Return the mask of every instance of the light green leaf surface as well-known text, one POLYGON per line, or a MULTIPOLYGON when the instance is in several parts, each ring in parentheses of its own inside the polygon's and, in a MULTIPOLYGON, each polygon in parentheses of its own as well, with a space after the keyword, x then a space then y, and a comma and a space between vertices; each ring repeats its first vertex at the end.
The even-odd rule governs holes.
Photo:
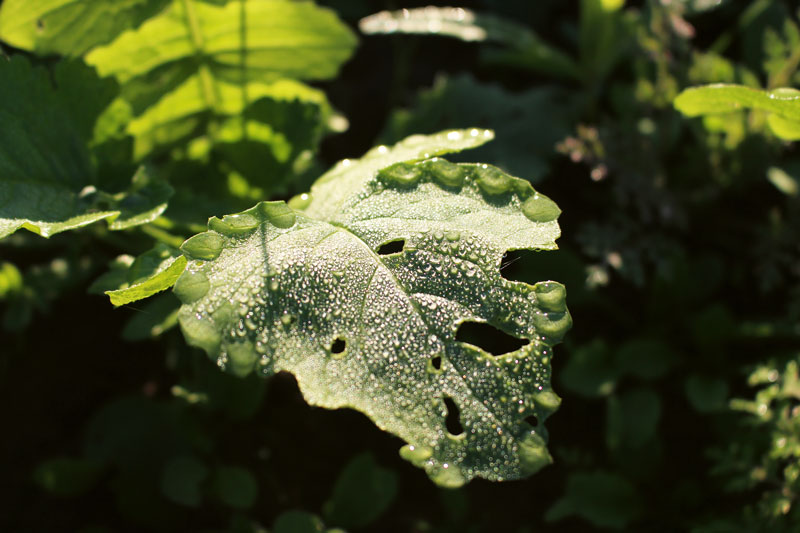
MULTIPOLYGON (((333 114, 323 92, 296 81, 284 79, 269 83, 253 82, 238 84, 217 80, 214 85, 215 98, 210 101, 206 98, 200 75, 193 75, 129 123, 126 131, 134 137, 134 159, 140 159, 151 153, 159 146, 167 146, 183 139, 203 132, 211 115, 222 122, 215 134, 218 140, 224 142, 238 141, 249 138, 262 142, 275 150, 280 150, 281 142, 275 138, 280 132, 273 132, 276 125, 255 121, 242 124, 242 116, 249 107, 260 100, 265 99, 282 104, 286 114, 291 113, 291 103, 298 102, 318 109, 321 123, 333 114), (258 133, 267 130, 266 138, 258 133)), ((283 145, 292 146, 284 140, 283 145)))
POLYGON ((794 141, 800 140, 800 121, 789 119, 777 114, 771 114, 767 116, 767 123, 771 131, 778 137, 785 140, 794 141))
POLYGON ((86 1, 64 0, 4 0, 0 9, 0 39, 15 47, 41 54, 55 53, 70 56, 79 56, 94 46, 106 43, 125 30, 135 26, 164 7, 168 0, 96 0, 86 1))
POLYGON ((21 292, 24 286, 24 282, 22 274, 14 264, 6 261, 0 261, 0 300, 12 297, 21 292))
POLYGON ((143 299, 170 288, 184 271, 187 263, 186 257, 177 253, 172 249, 160 243, 152 250, 138 257, 132 264, 127 273, 128 282, 125 287, 104 292, 109 297, 113 306, 119 306, 143 299))
POLYGON ((182 76, 186 72, 195 72, 198 65, 205 66, 213 76, 240 82, 243 74, 263 80, 273 80, 285 77, 299 79, 325 79, 335 76, 339 67, 351 54, 356 44, 356 38, 331 10, 319 7, 307 0, 231 1, 220 4, 197 0, 176 0, 162 13, 148 20, 137 29, 123 34, 109 45, 96 48, 87 57, 87 61, 96 67, 103 76, 112 75, 122 82, 157 71, 160 77, 171 79, 182 76))
POLYGON ((130 120, 123 131, 134 138, 134 158, 140 160, 155 153, 195 140, 188 150, 188 157, 207 161, 215 148, 231 166, 249 180, 267 180, 273 185, 291 172, 303 153, 315 148, 335 116, 323 93, 296 80, 314 80, 332 78, 356 46, 356 38, 331 10, 316 6, 313 2, 284 0, 211 2, 195 0, 174 0, 167 8, 134 30, 125 33, 108 45, 95 48, 85 57, 103 76, 112 76, 122 85, 122 95, 116 112, 122 115, 126 104, 130 120), (242 159, 241 153, 258 153, 260 165, 242 159))
POLYGON ((786 140, 797 140, 800 136, 800 91, 792 88, 782 88, 766 91, 740 85, 726 84, 714 84, 685 89, 674 100, 674 107, 684 114, 691 117, 709 114, 726 113, 743 109, 757 109, 769 112, 768 124, 775 135, 786 140))
POLYGON ((72 123, 71 100, 53 88, 44 69, 31 67, 25 58, 16 56, 9 61, 0 60, 0 125, 0 239, 23 228, 45 237, 106 219, 111 229, 123 229, 155 219, 166 207, 166 200, 172 191, 167 185, 150 177, 145 169, 137 173, 129 190, 112 196, 97 190, 94 183, 95 170, 90 161, 85 140, 78 126, 72 123))
POLYGON ((361 160, 339 164, 313 186, 310 198, 295 200, 305 211, 295 211, 282 202, 261 203, 246 212, 209 220, 209 231, 192 237, 181 247, 191 261, 173 289, 183 303, 178 317, 188 343, 203 348, 222 367, 243 375, 255 370, 265 377, 284 370, 293 373, 308 403, 329 408, 350 407, 367 414, 378 426, 406 440, 400 455, 426 471, 440 485, 456 487, 476 476, 494 480, 515 479, 531 474, 550 462, 543 422, 561 402, 550 388, 550 349, 571 325, 563 286, 551 281, 533 285, 505 280, 498 271, 504 253, 510 249, 553 249, 560 232, 556 219, 560 211, 551 200, 533 190, 529 184, 484 164, 452 164, 435 156, 480 144, 491 137, 490 132, 464 130, 412 137, 394 147, 374 149, 361 160), (495 356, 455 338, 460 324, 483 321, 528 343, 508 354, 495 356), (450 434, 446 424, 448 398, 459 408, 462 434, 450 434), (384 243, 403 240, 403 251, 384 255, 377 253, 384 243), (524 420, 535 415, 539 423, 535 429, 524 420))

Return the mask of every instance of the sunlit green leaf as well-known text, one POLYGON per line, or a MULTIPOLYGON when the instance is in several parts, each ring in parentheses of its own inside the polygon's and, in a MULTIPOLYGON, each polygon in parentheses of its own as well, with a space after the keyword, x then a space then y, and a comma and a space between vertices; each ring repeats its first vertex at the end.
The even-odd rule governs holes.
POLYGON ((94 46, 106 43, 127 29, 132 28, 164 7, 168 0, 99 0, 85 1, 65 0, 5 0, 0 11, 0 39, 15 47, 41 54, 58 54, 70 56, 79 56, 94 46))
MULTIPOLYGON (((222 153, 224 161, 249 180, 260 179, 273 185, 289 174, 305 152, 316 149, 322 134, 332 128, 334 114, 323 93, 296 81, 332 78, 355 48, 356 40, 351 31, 328 9, 316 6, 313 2, 291 0, 210 2, 196 0, 174 0, 160 13, 105 46, 94 48, 85 58, 104 76, 111 76, 121 84, 122 95, 107 118, 104 138, 114 131, 112 115, 118 116, 116 136, 127 134, 133 138, 133 156, 137 161, 182 145, 188 157, 207 160, 222 153), (270 109, 264 114, 264 101, 270 109)), ((263 190, 253 194, 263 198, 263 190)))
POLYGON ((781 88, 767 91, 739 85, 727 84, 715 84, 685 89, 674 100, 675 107, 684 114, 691 117, 708 114, 725 113, 743 109, 758 109, 773 113, 768 118, 768 122, 774 134, 787 140, 794 140, 800 136, 800 91, 790 88, 781 88))
POLYGON ((109 297, 113 305, 120 306, 146 298, 171 287, 183 272, 187 262, 184 256, 163 245, 158 246, 135 260, 127 273, 128 282, 125 287, 105 292, 109 297))
POLYGON ((6 261, 0 261, 0 300, 7 298, 21 291, 23 286, 23 280, 22 275, 15 265, 6 261))
POLYGON ((560 211, 552 201, 532 189, 528 183, 483 164, 452 164, 434 156, 480 144, 492 136, 477 129, 412 137, 394 147, 376 148, 359 161, 340 163, 313 186, 310 197, 294 200, 299 212, 281 202, 261 203, 246 212, 209 220, 209 231, 190 238, 181 249, 192 259, 173 289, 184 304, 178 317, 188 343, 205 349, 221 366, 243 375, 256 370, 266 377, 284 369, 294 374, 308 403, 331 408, 348 406, 366 413, 380 427, 408 441, 400 455, 424 469, 439 485, 458 486, 478 475, 490 479, 513 479, 528 475, 550 462, 543 422, 560 401, 550 388, 549 367, 552 347, 570 326, 563 286, 552 281, 533 285, 505 280, 498 271, 504 253, 510 249, 553 249, 560 231, 556 219, 560 211), (498 357, 455 338, 463 322, 487 323, 522 341, 523 347, 498 357), (450 400, 455 407, 463 432, 452 433, 446 422, 450 400), (402 241, 402 252, 382 252, 385 243, 402 241), (534 415, 540 423, 535 429, 524 419, 534 415))
POLYGON ((22 228, 46 237, 105 219, 111 229, 123 229, 155 219, 166 207, 166 201, 172 191, 167 185, 150 177, 145 168, 134 177, 130 190, 116 194, 108 194, 95 188, 94 170, 79 123, 72 120, 71 99, 53 89, 44 69, 31 67, 25 58, 17 56, 8 61, 0 59, 0 122, 3 126, 0 130, 0 239, 22 228))
MULTIPOLYGON (((267 145, 274 151, 281 150, 281 144, 285 145, 286 154, 273 154, 279 160, 288 160, 293 146, 286 141, 282 143, 276 137, 281 135, 280 127, 290 118, 295 118, 290 104, 297 102, 311 106, 317 110, 316 122, 323 123, 332 112, 323 93, 296 81, 285 79, 267 83, 253 81, 243 84, 231 83, 221 80, 215 82, 214 90, 216 96, 210 103, 204 95, 201 78, 196 75, 189 78, 129 123, 126 130, 134 139, 134 158, 139 159, 151 153, 158 147, 167 146, 204 132, 211 117, 222 121, 215 133, 218 142, 235 142, 249 138, 267 145), (261 120, 251 107, 262 99, 280 103, 288 117, 282 121, 261 120), (242 118, 244 113, 252 119, 244 124, 242 118), (260 135, 263 130, 267 136, 260 135)), ((303 148, 310 147, 311 143, 305 142, 303 148)), ((308 132, 313 134, 313 126, 308 132)))
MULTIPOLYGON (((159 76, 167 79, 186 78, 197 71, 197 65, 205 65, 212 76, 239 82, 244 74, 249 79, 274 80, 285 77, 300 79, 325 79, 335 75, 339 67, 350 55, 356 43, 355 36, 330 10, 318 7, 308 0, 234 1, 218 4, 197 0, 175 0, 160 14, 149 19, 137 29, 123 34, 110 44, 94 49, 87 57, 88 62, 96 67, 103 76, 112 75, 122 83, 157 71, 159 76)), ((202 79, 205 98, 215 99, 213 80, 202 79)))
POLYGON ((794 141, 800 140, 800 122, 792 119, 788 119, 780 115, 774 114, 770 114, 767 118, 767 123, 771 131, 778 137, 785 140, 794 141))

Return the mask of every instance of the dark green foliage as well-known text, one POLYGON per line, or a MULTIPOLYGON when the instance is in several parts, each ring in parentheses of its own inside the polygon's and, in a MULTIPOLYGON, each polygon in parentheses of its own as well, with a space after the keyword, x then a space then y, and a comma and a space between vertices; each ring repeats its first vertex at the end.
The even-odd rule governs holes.
MULTIPOLYGON (((146 42, 162 54, 161 33, 142 28, 154 18, 186 29, 186 18, 165 20, 165 14, 194 6, 201 33, 241 7, 235 0, 50 1, 71 7, 43 12, 33 0, 0 1, 0 362, 3 487, 0 530, 17 531, 397 532, 728 531, 794 532, 800 529, 800 380, 800 166, 796 92, 800 87, 800 36, 796 3, 785 0, 562 1, 470 0, 461 5, 479 14, 443 29, 424 17, 460 16, 458 10, 413 11, 414 26, 391 25, 399 9, 425 3, 317 0, 333 11, 316 11, 311 2, 274 2, 308 26, 299 33, 328 43, 317 50, 294 42, 295 59, 265 54, 262 41, 244 39, 233 56, 184 35, 173 60, 144 64, 131 43, 146 42), (440 488, 396 453, 403 443, 352 409, 332 411, 307 406, 294 378, 281 372, 269 381, 224 373, 199 350, 188 347, 176 326, 181 302, 169 291, 114 309, 103 293, 153 283, 145 293, 168 288, 174 279, 154 279, 168 268, 186 238, 205 230, 209 217, 244 211, 260 200, 289 200, 335 162, 414 134, 464 127, 493 128, 495 141, 460 155, 461 161, 484 161, 527 180, 559 204, 563 233, 554 252, 507 250, 499 271, 505 279, 533 283, 550 278, 565 285, 575 326, 552 356, 552 386, 563 402, 546 423, 553 463, 523 481, 495 483, 478 479, 456 490, 440 488), (360 19, 383 9, 396 11, 379 31, 365 23, 358 50, 344 69, 360 19)), ((401 180, 410 167, 402 162, 383 174, 401 180)), ((543 420, 524 414, 525 423, 543 432, 543 420)), ((290 205, 306 210, 310 201, 298 195, 290 205)))

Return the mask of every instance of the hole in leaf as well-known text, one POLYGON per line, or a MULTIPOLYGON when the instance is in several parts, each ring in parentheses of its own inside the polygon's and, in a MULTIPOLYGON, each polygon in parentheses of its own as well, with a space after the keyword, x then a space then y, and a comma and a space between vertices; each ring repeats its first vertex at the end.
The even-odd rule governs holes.
POLYGON ((445 422, 448 432, 453 435, 459 435, 463 433, 464 429, 460 421, 460 413, 458 408, 454 401, 449 397, 445 396, 443 399, 447 408, 447 416, 445 422))
POLYGON ((501 276, 507 280, 523 282, 530 284, 534 284, 543 280, 557 280, 562 281, 569 286, 569 281, 575 279, 583 280, 585 276, 584 268, 577 256, 563 249, 545 253, 529 250, 507 250, 503 256, 499 269, 501 276))
POLYGON ((491 354, 496 356, 515 351, 529 343, 528 339, 519 339, 510 335, 487 323, 469 322, 465 322, 460 325, 456 335, 456 340, 474 345, 491 354))
POLYGON ((345 350, 346 346, 346 341, 339 337, 334 340, 332 344, 330 349, 332 354, 340 354, 345 350))
POLYGON ((45 24, 43 19, 37 19, 36 23, 36 27, 39 32, 41 32, 44 30, 45 26, 45 24))
POLYGON ((440 356, 436 356, 431 359, 431 363, 434 369, 439 370, 441 369, 441 366, 442 360, 440 356))
POLYGON ((387 255, 402 252, 404 247, 405 243, 404 239, 398 239, 389 241, 379 246, 376 254, 383 255, 387 255))
POLYGON ((538 426, 538 418, 534 415, 530 415, 526 417, 525 416, 524 421, 531 425, 531 426, 536 427, 538 426))

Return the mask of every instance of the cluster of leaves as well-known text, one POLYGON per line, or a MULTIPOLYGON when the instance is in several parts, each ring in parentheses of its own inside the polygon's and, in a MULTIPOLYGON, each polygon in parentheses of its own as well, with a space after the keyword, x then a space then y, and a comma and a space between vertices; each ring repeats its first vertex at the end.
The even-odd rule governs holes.
POLYGON ((63 528, 156 530, 273 531, 540 531, 591 530, 795 531, 798 527, 798 354, 800 350, 800 164, 795 145, 800 129, 800 16, 786 0, 558 1, 476 0, 454 7, 397 8, 397 3, 276 0, 139 0, 87 2, 6 0, 0 1, 0 43, 10 60, 0 62, 0 295, 7 338, 0 367, 0 397, 10 412, 9 477, 20 486, 2 514, 10 529, 63 528), (560 202, 566 233, 554 250, 559 208, 514 175, 525 178, 560 202), (553 358, 551 350, 570 323, 561 284, 567 285, 576 327, 553 358), (323 175, 324 165, 381 144, 361 159, 345 159, 323 175), (305 403, 364 412, 383 432, 354 411, 318 411, 305 403), (500 484, 480 480, 522 479, 553 460, 554 464, 527 480, 500 484), (365 35, 350 65, 357 41, 347 23, 365 35))
MULTIPOLYGON (((359 160, 345 159, 290 201, 263 201, 236 214, 221 215, 266 197, 286 197, 303 184, 323 135, 346 125, 319 90, 301 81, 332 78, 353 50, 357 39, 332 11, 308 1, 195 0, 76 3, 7 1, 0 7, 0 36, 11 56, 1 61, 3 146, 0 150, 0 238, 16 249, 17 263, 3 262, 3 298, 8 300, 6 327, 12 329, 38 328, 29 309, 47 292, 35 285, 36 266, 27 267, 25 256, 41 248, 36 239, 84 229, 61 241, 89 277, 112 249, 136 253, 117 255, 87 289, 122 307, 163 292, 122 328, 123 340, 160 339, 169 370, 177 376, 167 401, 154 397, 158 384, 145 385, 145 396, 116 399, 91 416, 81 451, 42 462, 32 477, 52 495, 77 497, 110 487, 120 514, 155 529, 177 523, 164 505, 195 509, 206 501, 241 512, 256 506, 259 480, 242 465, 226 463, 216 451, 228 442, 204 415, 223 410, 233 420, 252 417, 264 392, 260 381, 245 380, 287 371, 294 375, 305 399, 314 406, 354 408, 406 442, 399 456, 423 469, 438 486, 459 487, 477 476, 496 481, 526 477, 551 462, 544 421, 560 404, 550 387, 551 350, 571 325, 563 286, 555 282, 528 284, 505 280, 498 269, 507 250, 556 248, 559 208, 527 182, 486 164, 454 164, 438 156, 482 145, 494 137, 490 130, 474 128, 411 136, 393 146, 379 146, 359 160), (460 335, 468 324, 515 337, 520 346, 495 355, 460 335), (239 378, 222 378, 197 363, 195 352, 174 337, 178 323, 188 345, 203 349, 217 366, 239 378), (197 224, 210 215, 208 232, 197 224)), ((360 527, 375 519, 397 493, 394 474, 362 455, 344 469, 322 513, 336 525, 360 527)), ((316 517, 291 512, 275 518, 275 531, 318 530, 316 517)), ((252 530, 260 526, 235 513, 228 528, 252 530)), ((80 285, 65 259, 58 260, 61 277, 80 285)))
POLYGON ((495 13, 430 8, 379 13, 362 21, 366 32, 445 35, 470 42, 486 41, 479 54, 479 75, 505 81, 507 89, 462 76, 440 77, 432 89, 422 91, 413 107, 393 113, 384 134, 387 139, 477 113, 479 122, 525 146, 526 161, 514 160, 497 150, 484 158, 532 178, 559 197, 569 197, 565 223, 572 227, 558 253, 535 264, 523 255, 509 256, 506 276, 517 280, 559 275, 570 289, 570 307, 580 328, 566 344, 567 354, 555 379, 571 402, 561 408, 570 425, 598 430, 595 437, 565 437, 554 453, 567 472, 562 496, 543 513, 548 522, 578 516, 600 528, 661 527, 715 531, 797 528, 793 471, 798 463, 790 443, 793 404, 769 403, 764 394, 781 396, 778 384, 757 395, 761 426, 739 414, 746 402, 729 398, 748 395, 742 380, 751 364, 763 364, 778 351, 782 360, 797 361, 798 245, 797 160, 789 141, 797 140, 798 93, 797 17, 784 2, 763 0, 744 7, 732 2, 645 2, 641 9, 625 8, 622 2, 582 1, 570 46, 558 47, 548 43, 564 39, 548 27, 558 7, 529 7, 533 29, 496 15, 502 9, 518 16, 524 9, 491 5, 495 13), (708 482, 737 496, 707 500, 708 482), (558 149, 571 163, 553 160, 551 133, 560 135, 558 149), (520 86, 519 78, 527 75, 546 84, 520 86), (477 101, 495 101, 496 109, 477 101), (541 124, 528 117, 547 117, 541 124))

